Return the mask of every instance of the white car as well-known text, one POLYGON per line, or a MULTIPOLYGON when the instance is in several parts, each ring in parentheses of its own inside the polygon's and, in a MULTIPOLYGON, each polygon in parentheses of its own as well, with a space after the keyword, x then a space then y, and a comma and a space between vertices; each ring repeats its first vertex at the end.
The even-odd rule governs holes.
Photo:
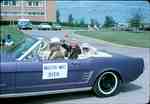
POLYGON ((38 27, 39 30, 50 30, 52 27, 47 23, 41 23, 38 27))
POLYGON ((53 24, 52 27, 53 30, 61 30, 62 28, 62 26, 58 24, 53 24))
POLYGON ((19 19, 17 23, 17 27, 20 29, 30 29, 31 31, 32 27, 32 24, 30 20, 28 19, 19 19))

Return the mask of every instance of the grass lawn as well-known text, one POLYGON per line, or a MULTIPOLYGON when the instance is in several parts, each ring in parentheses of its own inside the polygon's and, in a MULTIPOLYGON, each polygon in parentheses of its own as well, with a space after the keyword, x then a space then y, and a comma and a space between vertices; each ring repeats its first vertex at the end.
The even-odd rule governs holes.
POLYGON ((110 42, 119 44, 132 46, 139 47, 150 48, 150 31, 141 32, 141 33, 126 32, 122 31, 114 32, 110 30, 106 30, 108 31, 77 31, 76 33, 80 35, 86 36, 98 39, 103 40, 110 42))
POLYGON ((10 48, 12 48, 16 47, 18 44, 22 43, 23 39, 24 41, 24 36, 26 36, 22 33, 24 32, 22 32, 19 30, 18 30, 16 26, 9 25, 8 27, 8 25, 4 26, 1 25, 0 28, 0 40, 1 40, 5 37, 6 37, 7 34, 11 34, 12 40, 13 40, 15 44, 10 48))

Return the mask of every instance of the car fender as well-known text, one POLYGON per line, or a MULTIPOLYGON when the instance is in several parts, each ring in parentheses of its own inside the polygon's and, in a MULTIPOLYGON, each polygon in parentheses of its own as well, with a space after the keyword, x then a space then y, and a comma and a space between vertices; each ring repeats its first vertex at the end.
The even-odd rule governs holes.
POLYGON ((96 71, 94 72, 91 78, 93 78, 89 80, 89 85, 92 86, 94 85, 97 79, 102 73, 107 72, 112 72, 116 73, 119 78, 121 81, 122 83, 123 81, 121 75, 121 71, 120 73, 119 69, 111 67, 107 67, 109 68, 104 68, 96 71))

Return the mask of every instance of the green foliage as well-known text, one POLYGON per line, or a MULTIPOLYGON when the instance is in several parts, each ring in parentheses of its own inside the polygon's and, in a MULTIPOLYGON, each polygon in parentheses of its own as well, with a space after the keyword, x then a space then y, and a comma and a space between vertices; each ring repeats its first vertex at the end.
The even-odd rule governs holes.
POLYGON ((93 27, 95 24, 95 20, 92 18, 90 21, 90 25, 93 27))
POLYGON ((129 21, 129 25, 132 27, 139 28, 142 23, 142 16, 141 15, 137 13, 137 14, 134 15, 129 21))
POLYGON ((85 25, 85 21, 83 17, 80 21, 80 25, 82 26, 85 25))
POLYGON ((84 19, 83 18, 79 21, 74 19, 71 13, 68 17, 68 21, 66 22, 61 22, 60 25, 65 26, 79 27, 87 27, 87 24, 86 24, 84 19))
POLYGON ((67 22, 61 22, 60 25, 64 26, 77 27, 87 27, 87 24, 82 25, 84 24, 81 25, 79 22, 75 22, 71 24, 67 22))
POLYGON ((69 14, 68 18, 68 22, 69 24, 73 24, 74 20, 73 15, 71 14, 69 14))
POLYGON ((96 26, 100 25, 98 21, 97 20, 92 18, 90 21, 90 25, 93 27, 94 25, 98 25, 96 26))
POLYGON ((116 23, 112 16, 106 16, 105 18, 104 25, 102 26, 107 27, 113 27, 116 23))

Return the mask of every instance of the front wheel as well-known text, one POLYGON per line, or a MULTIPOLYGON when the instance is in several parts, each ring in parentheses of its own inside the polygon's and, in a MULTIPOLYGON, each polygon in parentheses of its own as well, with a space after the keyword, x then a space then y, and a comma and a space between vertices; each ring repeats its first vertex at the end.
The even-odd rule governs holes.
POLYGON ((112 72, 105 72, 103 73, 102 73, 96 81, 93 87, 93 91, 95 92, 97 96, 101 96, 106 97, 114 95, 119 92, 118 89, 119 91, 119 87, 121 83, 121 82, 119 78, 116 73, 112 72))

